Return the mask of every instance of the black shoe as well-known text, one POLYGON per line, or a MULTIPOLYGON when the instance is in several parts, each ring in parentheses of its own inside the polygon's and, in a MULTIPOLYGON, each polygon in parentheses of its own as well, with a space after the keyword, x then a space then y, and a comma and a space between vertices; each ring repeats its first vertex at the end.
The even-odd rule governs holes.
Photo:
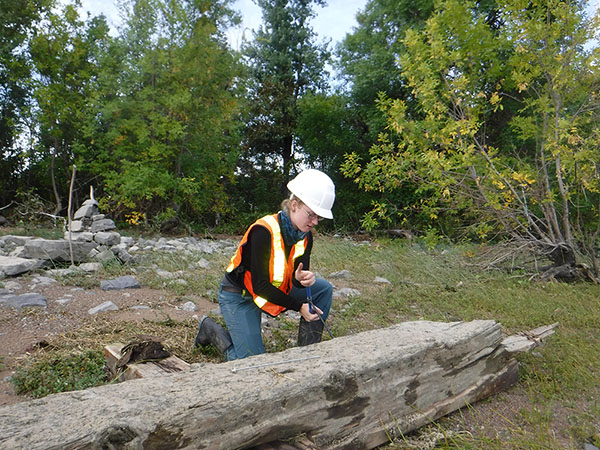
POLYGON ((298 335, 298 346, 304 346, 320 342, 322 338, 322 334, 324 326, 320 320, 316 321, 307 322, 304 318, 301 318, 299 326, 298 335))
POLYGON ((199 324, 198 334, 197 335, 194 343, 196 347, 212 344, 224 355, 228 348, 233 345, 230 333, 208 316, 204 316, 201 320, 199 324))

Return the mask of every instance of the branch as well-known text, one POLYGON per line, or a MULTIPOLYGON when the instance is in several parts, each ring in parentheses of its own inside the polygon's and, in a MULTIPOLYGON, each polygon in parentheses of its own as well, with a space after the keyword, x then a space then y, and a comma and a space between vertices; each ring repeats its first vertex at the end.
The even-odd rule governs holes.
POLYGON ((14 204, 16 202, 12 201, 9 204, 3 207, 0 207, 0 211, 8 208, 14 204))

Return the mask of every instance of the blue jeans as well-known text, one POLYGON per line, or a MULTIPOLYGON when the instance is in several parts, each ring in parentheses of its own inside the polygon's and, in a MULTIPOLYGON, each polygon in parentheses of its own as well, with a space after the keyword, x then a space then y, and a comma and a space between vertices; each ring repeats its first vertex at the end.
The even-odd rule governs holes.
MULTIPOLYGON (((244 358, 253 355, 265 353, 261 330, 261 318, 262 310, 256 305, 251 297, 225 291, 220 286, 218 297, 221 311, 233 342, 227 351, 225 356, 227 360, 232 360, 244 358)), ((329 282, 323 279, 316 278, 315 283, 311 288, 314 304, 323 311, 323 320, 327 319, 331 307, 333 287, 329 282)), ((306 300, 306 289, 293 287, 289 296, 302 300, 306 300)))

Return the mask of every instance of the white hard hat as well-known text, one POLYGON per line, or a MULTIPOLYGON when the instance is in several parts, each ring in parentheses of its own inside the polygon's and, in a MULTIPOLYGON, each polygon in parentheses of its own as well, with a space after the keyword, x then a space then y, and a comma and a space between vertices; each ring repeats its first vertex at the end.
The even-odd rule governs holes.
POLYGON ((324 173, 315 169, 309 169, 300 173, 286 185, 291 193, 297 197, 319 216, 329 219, 334 218, 331 211, 335 198, 335 187, 331 179, 324 173))

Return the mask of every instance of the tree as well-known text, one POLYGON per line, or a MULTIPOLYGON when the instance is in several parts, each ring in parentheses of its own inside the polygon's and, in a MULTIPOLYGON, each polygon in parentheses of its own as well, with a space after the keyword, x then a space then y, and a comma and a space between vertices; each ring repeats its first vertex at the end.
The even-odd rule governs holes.
POLYGON ((245 152, 240 164, 243 172, 248 175, 257 170, 271 172, 269 178, 274 179, 276 184, 270 185, 270 202, 273 198, 271 189, 277 189, 283 193, 294 164, 298 118, 298 101, 309 92, 315 92, 326 87, 324 72, 325 64, 329 57, 326 44, 316 45, 315 35, 309 25, 309 20, 314 16, 313 5, 323 5, 325 0, 256 0, 262 9, 264 25, 255 33, 254 41, 245 45, 243 50, 249 62, 251 79, 250 94, 250 109, 245 142, 245 152))
POLYGON ((0 150, 0 205, 14 198, 18 183, 18 175, 23 169, 22 153, 24 150, 23 137, 27 130, 28 118, 28 106, 30 102, 29 87, 32 80, 31 67, 27 50, 27 41, 30 37, 32 31, 52 5, 52 0, 3 0, 0 4, 0 150))
POLYGON ((357 26, 338 46, 336 51, 338 58, 337 62, 341 75, 350 97, 353 109, 362 121, 366 150, 376 141, 378 133, 385 127, 385 115, 375 106, 379 93, 383 93, 392 98, 406 98, 409 94, 406 83, 401 74, 402 70, 398 62, 398 58, 404 48, 401 38, 408 29, 422 29, 433 8, 433 0, 416 2, 408 0, 368 0, 364 10, 357 14, 357 26))
MULTIPOLYGON (((343 224, 345 228, 359 229, 361 214, 368 209, 370 202, 370 196, 363 191, 358 190, 352 182, 340 174, 340 169, 346 153, 359 150, 361 146, 360 136, 361 132, 353 114, 349 113, 349 108, 346 96, 341 94, 328 94, 322 93, 309 93, 298 101, 298 115, 296 132, 298 145, 303 149, 303 160, 304 165, 321 169, 331 177, 336 187, 336 204, 345 206, 335 210, 335 224, 343 224)), ((330 222, 324 222, 326 227, 330 222)))
POLYGON ((543 1, 508 0, 498 7, 503 24, 499 29, 492 28, 484 15, 478 14, 473 3, 448 0, 438 4, 423 33, 407 32, 404 40, 407 50, 402 56, 403 75, 408 81, 419 108, 418 114, 411 114, 403 100, 382 98, 379 104, 388 117, 388 131, 371 151, 370 158, 364 165, 356 154, 349 156, 344 167, 346 173, 367 189, 393 191, 407 182, 418 182, 426 194, 419 202, 394 211, 394 205, 378 204, 364 220, 368 226, 377 226, 377 218, 398 214, 401 220, 409 217, 406 211, 417 211, 430 217, 432 224, 447 210, 462 211, 481 238, 496 232, 528 245, 533 251, 547 256, 553 261, 555 274, 572 275, 576 261, 585 256, 598 275, 598 269, 595 255, 600 227, 599 221, 600 181, 597 170, 600 130, 598 126, 600 65, 598 49, 585 50, 597 27, 597 19, 587 20, 579 3, 559 0, 543 1), (491 143, 489 127, 508 100, 521 105, 510 122, 511 138, 491 143), (395 136, 401 143, 393 145, 389 136, 395 136))
POLYGON ((81 128, 87 108, 88 100, 92 95, 92 80, 97 76, 98 70, 96 56, 98 46, 108 38, 109 29, 104 17, 95 18, 86 23, 80 20, 76 4, 67 4, 62 11, 48 14, 47 20, 31 39, 29 49, 35 72, 35 79, 32 83, 33 89, 33 116, 38 129, 36 142, 28 157, 30 182, 44 194, 50 191, 55 199, 55 209, 54 214, 58 214, 64 207, 62 200, 68 189, 68 181, 75 158, 75 149, 83 141, 83 132, 81 128))
POLYGON ((186 218, 217 217, 229 209, 223 179, 232 177, 237 156, 239 109, 239 88, 237 81, 242 71, 235 56, 227 47, 222 28, 226 20, 235 18, 227 7, 229 0, 212 2, 198 1, 135 0, 123 3, 126 21, 121 38, 103 55, 102 94, 96 101, 98 113, 90 123, 90 135, 97 137, 88 147, 82 158, 84 166, 104 180, 102 204, 116 215, 154 217, 158 223, 173 217, 186 218))

